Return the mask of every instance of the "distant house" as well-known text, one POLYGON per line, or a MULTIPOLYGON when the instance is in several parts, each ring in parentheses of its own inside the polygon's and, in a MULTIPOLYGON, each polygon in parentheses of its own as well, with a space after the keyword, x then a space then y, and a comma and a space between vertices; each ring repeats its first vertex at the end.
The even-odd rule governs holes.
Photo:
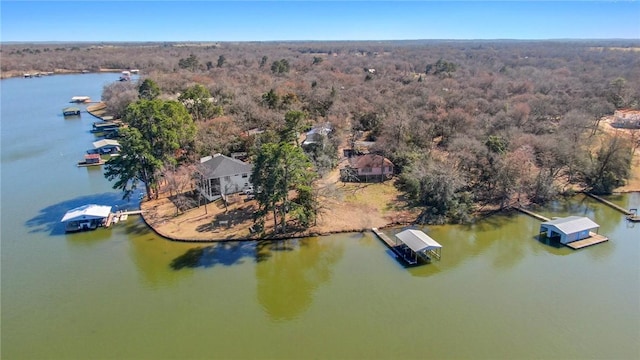
POLYGON ((201 159, 197 167, 198 176, 197 187, 202 194, 210 201, 213 201, 227 195, 241 192, 252 187, 250 180, 250 176, 252 169, 252 165, 220 154, 206 157, 201 159))
POLYGON ((380 155, 374 154, 367 154, 350 158, 349 163, 345 168, 341 169, 341 179, 345 182, 375 182, 387 180, 394 174, 394 165, 390 160, 380 155))
POLYGON ((614 114, 614 119, 611 126, 618 128, 636 129, 640 129, 640 110, 616 110, 614 114))
POLYGON ((120 75, 119 81, 130 81, 131 79, 131 73, 128 71, 122 71, 121 76, 120 75))
POLYGON ((333 130, 329 123, 316 127, 315 127, 309 131, 305 134, 305 139, 302 144, 304 147, 309 145, 322 143, 324 138, 333 130))
POLYGON ((540 234, 545 233, 548 238, 559 241, 560 243, 565 244, 587 238, 591 236, 591 232, 596 232, 600 226, 587 217, 573 216, 563 218, 559 218, 541 223, 540 230, 540 234))

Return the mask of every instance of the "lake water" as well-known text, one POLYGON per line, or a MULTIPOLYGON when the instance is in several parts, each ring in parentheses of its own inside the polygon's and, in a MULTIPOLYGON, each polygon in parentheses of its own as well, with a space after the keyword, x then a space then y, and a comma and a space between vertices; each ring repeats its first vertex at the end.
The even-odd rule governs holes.
MULTIPOLYGON (((94 118, 84 112, 80 118, 64 119, 60 113, 72 96, 86 95, 99 100, 103 85, 118 79, 118 74, 84 74, 1 81, 1 346, 2 359, 149 359, 254 358, 329 359, 557 358, 640 358, 640 223, 633 227, 617 211, 581 196, 540 209, 545 216, 588 215, 601 225, 600 233, 610 237, 610 242, 577 251, 549 246, 536 240, 540 222, 523 214, 493 216, 469 226, 434 226, 423 229, 443 245, 442 260, 426 266, 408 269, 401 267, 385 246, 368 232, 277 242, 226 243, 217 245, 173 243, 156 236, 136 216, 111 228, 65 235, 59 220, 68 209, 87 203, 136 207, 135 203, 124 203, 97 169, 75 167, 95 138, 89 131, 94 118)), ((613 198, 624 207, 640 207, 639 193, 613 198)))

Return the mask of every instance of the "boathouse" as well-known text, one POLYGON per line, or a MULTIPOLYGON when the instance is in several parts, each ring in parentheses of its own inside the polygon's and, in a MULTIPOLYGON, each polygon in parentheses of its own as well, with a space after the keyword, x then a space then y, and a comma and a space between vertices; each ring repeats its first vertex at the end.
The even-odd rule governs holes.
POLYGON ((599 225, 587 217, 573 216, 555 219, 541 223, 540 228, 540 234, 545 233, 549 239, 556 240, 563 244, 567 244, 576 241, 588 238, 599 229, 599 225))
POLYGON ((430 261, 435 258, 439 260, 441 256, 442 245, 420 230, 408 229, 395 234, 396 239, 400 241, 399 247, 405 260, 410 264, 417 264, 420 257, 425 261, 430 261))
POLYGON ((75 107, 67 107, 63 109, 63 116, 78 116, 81 114, 81 110, 79 108, 75 107))
POLYGON ((65 224, 65 231, 70 232, 84 230, 90 230, 95 229, 102 224, 110 216, 112 206, 107 206, 91 204, 87 204, 70 210, 62 218, 61 222, 65 224))
POLYGON ((93 143, 94 150, 87 151, 90 153, 109 154, 117 154, 120 150, 120 144, 117 140, 109 139, 102 139, 94 142, 93 143))

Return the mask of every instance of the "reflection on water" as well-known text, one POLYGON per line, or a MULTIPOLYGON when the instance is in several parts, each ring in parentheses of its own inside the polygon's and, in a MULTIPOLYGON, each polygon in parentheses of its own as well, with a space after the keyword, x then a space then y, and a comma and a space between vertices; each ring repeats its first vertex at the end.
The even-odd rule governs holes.
POLYGON ((274 320, 291 320, 299 317, 301 313, 311 305, 314 297, 313 293, 321 285, 331 280, 332 266, 340 260, 345 248, 345 243, 333 241, 325 241, 321 238, 306 238, 275 241, 221 242, 206 246, 193 247, 171 261, 170 266, 174 271, 197 268, 212 268, 218 266, 226 266, 241 265, 248 261, 256 263, 255 270, 257 285, 257 297, 265 312, 274 320))
POLYGON ((290 320, 296 318, 312 304, 317 287, 331 280, 333 265, 340 260, 344 252, 344 244, 333 241, 325 241, 321 238, 306 238, 272 242, 271 246, 265 247, 261 250, 270 252, 269 260, 261 263, 255 269, 257 284, 257 296, 258 300, 266 312, 273 320, 290 320))

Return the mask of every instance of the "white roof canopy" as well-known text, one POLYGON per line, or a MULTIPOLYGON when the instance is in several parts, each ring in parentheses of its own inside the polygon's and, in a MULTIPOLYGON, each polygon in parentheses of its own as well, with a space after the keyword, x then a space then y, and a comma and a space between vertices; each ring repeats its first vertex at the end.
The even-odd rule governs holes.
POLYGON ((408 229, 396 234, 396 237, 400 240, 415 252, 419 252, 434 249, 442 248, 441 244, 440 244, 420 230, 408 229))
POLYGON ((117 140, 109 139, 103 139, 93 142, 93 144, 94 148, 98 149, 106 146, 120 146, 120 144, 117 140))
POLYGON ((67 211, 67 212, 62 219, 61 222, 76 221, 85 220, 100 219, 108 217, 111 211, 112 206, 107 206, 91 204, 87 204, 74 209, 67 211))
POLYGON ((553 220, 541 223, 541 226, 552 226, 556 228, 560 231, 566 234, 570 234, 582 231, 596 229, 600 226, 587 217, 573 216, 568 217, 555 219, 553 220))

